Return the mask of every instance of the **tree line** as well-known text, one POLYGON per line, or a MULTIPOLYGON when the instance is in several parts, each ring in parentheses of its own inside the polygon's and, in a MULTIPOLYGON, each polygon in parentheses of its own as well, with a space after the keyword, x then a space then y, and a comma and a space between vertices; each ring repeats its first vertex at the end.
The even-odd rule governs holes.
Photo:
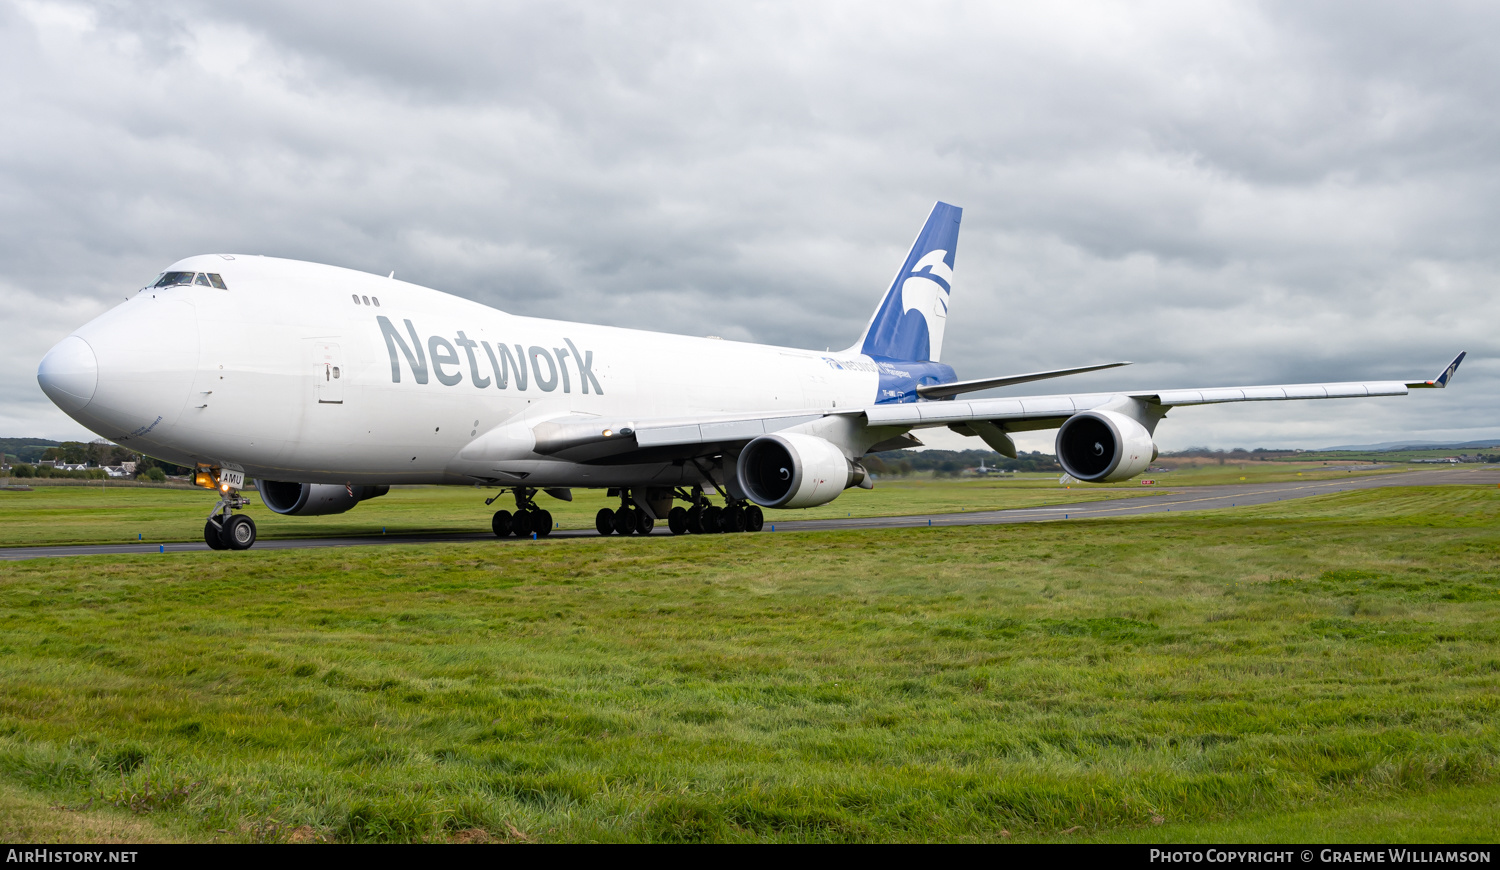
POLYGON ((0 451, 11 466, 10 475, 19 478, 48 478, 103 479, 107 477, 104 466, 117 466, 127 462, 136 462, 135 475, 138 479, 165 481, 168 477, 193 474, 193 469, 164 462, 103 440, 88 442, 71 441, 59 442, 41 439, 0 438, 0 451), (68 470, 42 465, 45 460, 61 464, 92 466, 81 470, 68 470))
POLYGON ((907 450, 888 451, 865 456, 862 461, 867 470, 878 476, 907 476, 917 473, 929 472, 938 477, 956 477, 971 469, 977 468, 982 460, 987 469, 1033 472, 1062 472, 1054 455, 1038 452, 1020 452, 1014 460, 992 451, 980 450, 951 450, 931 449, 921 451, 907 450))

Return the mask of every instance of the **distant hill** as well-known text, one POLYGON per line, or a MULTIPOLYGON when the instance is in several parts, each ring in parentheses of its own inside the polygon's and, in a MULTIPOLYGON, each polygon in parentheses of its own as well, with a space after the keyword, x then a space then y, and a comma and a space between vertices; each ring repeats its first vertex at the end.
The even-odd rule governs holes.
POLYGON ((32 463, 39 461, 43 453, 47 448, 60 446, 61 442, 40 438, 0 438, 0 453, 16 457, 18 461, 32 463))
POLYGON ((1500 447, 1500 437, 1491 439, 1460 442, 1401 441, 1382 442, 1377 444, 1336 446, 1323 449, 1329 451, 1368 451, 1389 452, 1407 450, 1458 450, 1489 449, 1500 447))

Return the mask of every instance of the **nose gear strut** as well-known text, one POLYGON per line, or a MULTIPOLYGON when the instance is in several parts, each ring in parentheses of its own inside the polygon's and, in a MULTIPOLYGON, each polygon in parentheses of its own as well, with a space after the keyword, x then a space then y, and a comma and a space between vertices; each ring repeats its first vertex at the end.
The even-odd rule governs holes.
MULTIPOLYGON (((229 481, 231 474, 243 484, 243 475, 236 472, 226 473, 221 469, 210 469, 206 474, 220 495, 220 499, 209 514, 204 529, 204 542, 213 550, 245 550, 253 546, 257 537, 256 525, 251 517, 232 512, 250 506, 250 500, 240 494, 240 489, 229 481)), ((201 479, 206 472, 199 472, 201 479)))

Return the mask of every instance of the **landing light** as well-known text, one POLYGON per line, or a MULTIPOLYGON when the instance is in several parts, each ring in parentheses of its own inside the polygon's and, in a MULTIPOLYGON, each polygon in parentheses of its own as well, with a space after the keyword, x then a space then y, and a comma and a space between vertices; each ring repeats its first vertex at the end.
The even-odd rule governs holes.
POLYGON ((602 433, 603 437, 612 437, 613 433, 613 429, 604 429, 602 433))

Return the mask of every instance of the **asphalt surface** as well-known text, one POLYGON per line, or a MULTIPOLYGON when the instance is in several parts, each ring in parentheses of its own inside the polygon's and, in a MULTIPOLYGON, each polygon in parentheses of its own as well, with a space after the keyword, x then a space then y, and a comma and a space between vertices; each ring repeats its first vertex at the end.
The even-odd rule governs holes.
MULTIPOLYGON (((1500 485, 1500 466, 1461 466, 1456 467, 1312 481, 1166 488, 1158 494, 1074 504, 1002 510, 881 517, 781 521, 768 516, 764 533, 780 532, 988 525, 1133 516, 1150 514, 1239 508, 1338 492, 1394 486, 1467 485, 1500 485)), ((293 549, 490 541, 499 545, 524 543, 523 539, 498 540, 486 532, 441 534, 259 540, 254 550, 293 549)), ((194 543, 81 545, 0 548, 0 562, 47 557, 197 552, 210 550, 202 541, 194 543)), ((551 538, 598 537, 593 530, 559 530, 551 538)), ((658 525, 654 536, 671 537, 664 523, 658 525)))

